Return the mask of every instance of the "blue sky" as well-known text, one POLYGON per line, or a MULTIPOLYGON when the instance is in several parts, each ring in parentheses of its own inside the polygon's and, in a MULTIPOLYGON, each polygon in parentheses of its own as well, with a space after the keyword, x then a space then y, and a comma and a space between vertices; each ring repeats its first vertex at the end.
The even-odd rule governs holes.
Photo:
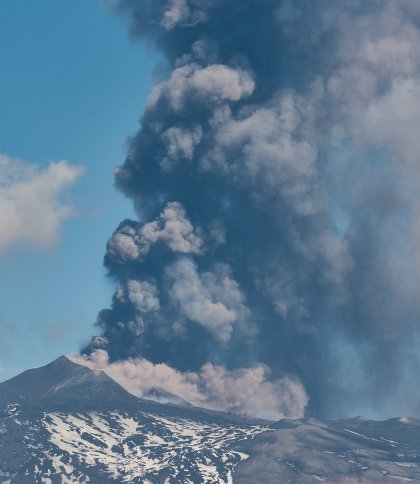
POLYGON ((106 241, 122 218, 133 216, 132 204, 113 188, 112 168, 123 161, 125 138, 136 130, 139 117, 153 78, 152 73, 156 60, 155 54, 129 41, 126 26, 104 9, 101 0, 41 1, 0 2, 2 26, 0 33, 0 154, 14 160, 19 159, 26 165, 39 165, 39 171, 46 170, 49 163, 67 159, 69 164, 85 166, 85 172, 71 188, 61 195, 76 210, 76 216, 60 223, 58 242, 45 248, 18 241, 0 250, 0 380, 5 379, 23 369, 45 363, 61 354, 76 351, 89 338, 98 310, 109 305, 114 285, 107 279, 102 263, 106 241))

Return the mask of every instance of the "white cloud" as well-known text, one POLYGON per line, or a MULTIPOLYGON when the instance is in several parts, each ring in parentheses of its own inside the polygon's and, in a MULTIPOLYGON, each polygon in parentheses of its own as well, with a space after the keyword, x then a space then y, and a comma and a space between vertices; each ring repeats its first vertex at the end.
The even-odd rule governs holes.
POLYGON ((139 397, 147 395, 152 388, 161 388, 180 397, 194 405, 217 410, 230 411, 268 419, 293 418, 302 418, 308 402, 308 397, 300 381, 294 378, 287 376, 269 381, 269 369, 263 365, 257 365, 251 368, 243 368, 229 371, 222 366, 215 366, 209 363, 205 364, 198 372, 181 372, 165 364, 154 364, 147 360, 139 358, 109 363, 107 351, 97 350, 90 358, 70 356, 73 361, 94 369, 102 369, 129 392, 139 397))
POLYGON ((64 161, 52 163, 46 168, 42 169, 36 165, 30 165, 0 154, 0 250, 27 243, 42 247, 48 247, 55 244, 63 221, 74 215, 74 208, 60 199, 63 192, 76 182, 83 172, 83 168, 79 166, 73 166, 64 161))

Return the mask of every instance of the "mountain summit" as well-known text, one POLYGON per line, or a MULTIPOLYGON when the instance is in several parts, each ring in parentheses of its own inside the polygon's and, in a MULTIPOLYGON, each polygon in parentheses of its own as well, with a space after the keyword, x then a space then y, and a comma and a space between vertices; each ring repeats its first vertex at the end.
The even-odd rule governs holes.
POLYGON ((99 370, 92 370, 71 361, 66 356, 61 356, 49 364, 40 368, 32 369, 26 371, 0 385, 0 401, 14 399, 21 401, 29 401, 33 404, 43 404, 49 406, 54 404, 83 403, 94 402, 104 404, 109 403, 134 403, 137 399, 125 390, 105 373, 99 370))

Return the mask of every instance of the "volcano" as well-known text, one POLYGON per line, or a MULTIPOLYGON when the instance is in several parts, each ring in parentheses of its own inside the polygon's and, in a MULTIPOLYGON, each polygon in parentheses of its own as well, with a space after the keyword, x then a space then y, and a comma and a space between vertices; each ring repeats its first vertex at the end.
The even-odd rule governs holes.
POLYGON ((420 481, 420 421, 408 418, 401 418, 378 422, 362 418, 328 421, 311 419, 267 421, 194 407, 181 399, 155 391, 148 397, 177 403, 163 403, 133 396, 102 371, 88 369, 63 356, 45 366, 26 371, 0 385, 0 477, 2 482, 13 484, 41 482, 50 483, 87 482, 108 483, 245 483, 380 482, 420 481))

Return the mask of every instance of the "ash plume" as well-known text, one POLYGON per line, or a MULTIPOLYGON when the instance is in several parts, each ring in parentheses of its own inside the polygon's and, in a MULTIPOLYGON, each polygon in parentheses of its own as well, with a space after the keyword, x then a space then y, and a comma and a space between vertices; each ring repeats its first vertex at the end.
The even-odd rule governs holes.
MULTIPOLYGON (((413 382, 420 363, 418 345, 420 305, 418 296, 420 255, 419 195, 420 55, 420 9, 417 0, 353 1, 300 0, 120 0, 112 8, 129 20, 132 38, 153 43, 166 59, 168 76, 153 88, 141 119, 141 129, 130 139, 126 161, 115 170, 116 187, 133 200, 139 219, 123 221, 108 241, 105 264, 118 286, 110 308, 100 311, 97 322, 100 332, 83 351, 87 359, 105 351, 110 365, 141 360, 139 367, 162 365, 179 375, 194 374, 202 401, 214 402, 206 378, 215 371, 221 379, 254 373, 285 395, 293 394, 289 407, 279 398, 279 407, 269 415, 301 416, 309 397, 308 414, 325 417, 363 413, 378 417, 393 414, 419 414, 420 394, 413 382)), ((262 415, 265 411, 238 405, 233 408, 262 415)))

